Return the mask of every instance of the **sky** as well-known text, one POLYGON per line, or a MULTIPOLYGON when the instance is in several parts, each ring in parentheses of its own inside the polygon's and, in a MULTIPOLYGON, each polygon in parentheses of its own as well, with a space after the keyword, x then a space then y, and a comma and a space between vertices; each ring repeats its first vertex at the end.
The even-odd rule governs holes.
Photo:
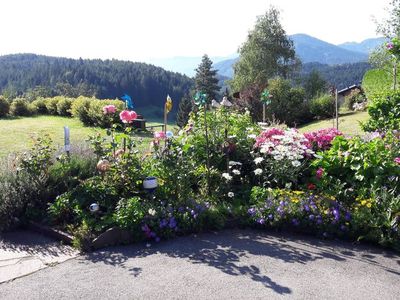
POLYGON ((228 56, 237 52, 238 47, 245 41, 248 33, 254 26, 257 16, 262 15, 273 5, 281 10, 281 23, 288 34, 305 33, 334 44, 350 41, 360 42, 364 39, 376 37, 376 27, 372 17, 381 20, 388 15, 383 8, 388 7, 389 0, 162 0, 0 0, 0 55, 16 53, 30 53, 75 58, 84 58, 119 59, 135 61, 145 61, 150 59, 180 56, 200 56, 206 53, 210 56, 228 56))

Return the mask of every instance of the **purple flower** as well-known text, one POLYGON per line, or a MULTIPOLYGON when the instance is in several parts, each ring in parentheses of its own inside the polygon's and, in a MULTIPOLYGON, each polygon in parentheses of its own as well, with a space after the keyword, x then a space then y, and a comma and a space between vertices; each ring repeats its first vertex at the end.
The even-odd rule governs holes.
POLYGON ((294 226, 298 226, 300 224, 298 220, 294 218, 293 220, 292 218, 292 223, 294 226))
POLYGON ((263 218, 259 218, 257 221, 257 223, 261 224, 261 225, 265 224, 265 219, 263 218))
POLYGON ((160 222, 159 227, 162 228, 166 227, 168 225, 168 221, 166 219, 162 219, 160 222))
POLYGON ((267 216, 269 217, 267 218, 272 220, 273 219, 273 215, 271 214, 270 214, 267 216))
POLYGON ((313 221, 315 218, 316 217, 312 214, 310 215, 309 216, 309 220, 313 221))
POLYGON ((176 227, 177 225, 177 223, 174 217, 171 217, 169 221, 169 227, 172 229, 176 227))
POLYGON ((400 165, 400 157, 396 157, 394 160, 395 163, 400 165))
POLYGON ((154 232, 150 232, 150 236, 151 238, 155 238, 156 237, 156 233, 154 232))
POLYGON ((347 229, 348 228, 344 225, 341 225, 340 228, 341 231, 346 231, 347 229))
POLYGON ((345 220, 348 221, 352 220, 351 219, 351 213, 350 212, 346 212, 345 216, 345 220))
POLYGON ((319 214, 317 217, 316 223, 319 225, 323 223, 322 218, 319 214))
POLYGON ((146 224, 145 224, 141 227, 142 231, 146 232, 150 232, 151 231, 148 225, 146 224))
POLYGON ((256 210, 253 206, 252 208, 248 209, 248 214, 251 214, 249 215, 254 216, 256 214, 256 210))
POLYGON ((333 209, 332 213, 334 216, 335 221, 338 221, 340 216, 340 214, 338 210, 339 209, 333 209))
POLYGON ((304 210, 308 212, 309 210, 310 212, 310 208, 306 203, 303 208, 304 210))
POLYGON ((390 50, 394 48, 394 44, 392 42, 388 42, 386 45, 386 47, 389 51, 390 50))
POLYGON ((178 212, 182 213, 183 211, 184 213, 184 208, 183 207, 179 207, 178 210, 178 212))

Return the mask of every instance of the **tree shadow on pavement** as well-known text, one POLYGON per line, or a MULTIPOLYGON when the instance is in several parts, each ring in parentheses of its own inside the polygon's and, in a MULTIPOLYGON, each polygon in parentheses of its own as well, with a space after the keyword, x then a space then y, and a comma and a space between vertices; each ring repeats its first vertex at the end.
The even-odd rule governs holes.
POLYGON ((95 263, 102 263, 122 267, 130 270, 136 276, 140 275, 141 269, 132 271, 129 267, 138 263, 138 259, 153 255, 159 254, 188 261, 194 264, 200 264, 212 267, 232 276, 245 276, 254 281, 259 282, 279 294, 292 294, 290 287, 281 285, 266 275, 270 267, 271 259, 291 264, 306 264, 318 260, 334 260, 340 262, 352 259, 377 266, 389 272, 399 275, 398 270, 370 261, 370 257, 364 257, 357 252, 364 248, 343 242, 321 240, 314 238, 284 234, 277 235, 255 230, 225 230, 221 232, 187 236, 157 244, 153 242, 150 248, 143 247, 143 244, 130 246, 119 246, 88 254, 85 259, 95 263), (248 262, 250 256, 259 256, 257 266, 248 262))
POLYGON ((55 257, 62 255, 74 255, 77 251, 71 247, 63 245, 59 242, 37 233, 29 231, 23 230, 11 231, 13 232, 2 233, 0 236, 0 251, 15 252, 24 252, 30 255, 52 256, 55 257))

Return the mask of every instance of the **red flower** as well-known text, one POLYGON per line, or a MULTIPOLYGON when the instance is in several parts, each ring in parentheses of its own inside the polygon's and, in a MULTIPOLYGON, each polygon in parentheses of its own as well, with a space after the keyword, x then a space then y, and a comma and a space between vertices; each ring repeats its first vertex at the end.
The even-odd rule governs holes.
POLYGON ((312 183, 309 183, 307 186, 308 189, 310 190, 314 190, 316 187, 316 185, 312 183))

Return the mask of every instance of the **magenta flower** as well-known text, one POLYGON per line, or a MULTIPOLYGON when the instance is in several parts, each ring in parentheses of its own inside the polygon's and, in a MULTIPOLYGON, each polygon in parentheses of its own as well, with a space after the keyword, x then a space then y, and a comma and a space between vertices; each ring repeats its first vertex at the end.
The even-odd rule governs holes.
POLYGON ((166 137, 166 133, 162 131, 158 132, 155 132, 154 134, 154 138, 157 139, 165 139, 166 137))
POLYGON ((392 42, 388 42, 386 45, 386 47, 388 50, 392 50, 394 48, 394 44, 392 42))
POLYGON ((400 165, 400 157, 396 157, 394 160, 395 163, 400 165))
POLYGON ((120 116, 121 121, 124 123, 132 123, 137 117, 137 113, 135 111, 131 111, 125 110, 121 112, 119 116, 120 116))
POLYGON ((104 114, 112 114, 116 112, 116 107, 113 105, 107 105, 102 108, 104 109, 102 109, 104 114))
POLYGON ((316 172, 316 175, 317 179, 321 179, 324 173, 324 169, 322 168, 318 168, 316 172))

